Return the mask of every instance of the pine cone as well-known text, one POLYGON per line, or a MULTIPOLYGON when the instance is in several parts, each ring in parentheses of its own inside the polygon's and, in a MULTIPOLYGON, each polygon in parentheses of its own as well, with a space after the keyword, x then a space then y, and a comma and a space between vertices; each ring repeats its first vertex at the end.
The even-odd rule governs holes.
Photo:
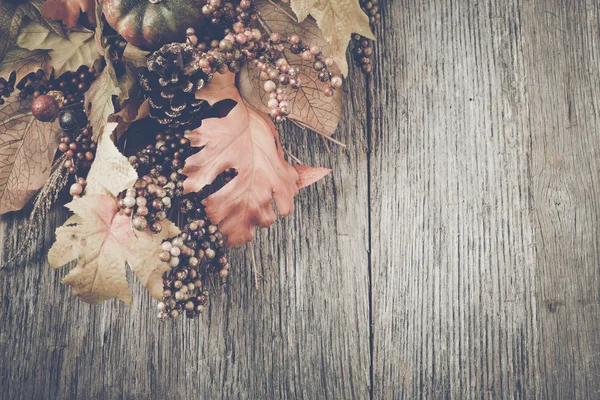
POLYGON ((201 70, 196 67, 193 62, 195 53, 194 46, 182 43, 173 43, 164 46, 154 53, 148 58, 147 67, 140 76, 140 83, 145 97, 149 99, 150 111, 150 117, 156 119, 160 124, 167 125, 172 128, 178 128, 188 126, 200 120, 202 112, 209 106, 206 102, 195 98, 195 92, 203 87, 208 80, 208 76, 201 70))

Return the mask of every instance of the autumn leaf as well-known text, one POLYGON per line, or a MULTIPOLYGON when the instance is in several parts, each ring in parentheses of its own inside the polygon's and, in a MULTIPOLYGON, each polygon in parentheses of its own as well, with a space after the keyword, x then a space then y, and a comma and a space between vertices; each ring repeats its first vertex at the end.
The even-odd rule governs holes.
POLYGON ((31 109, 31 100, 20 100, 18 93, 14 93, 0 108, 0 214, 21 209, 30 199, 38 189, 42 187, 50 174, 51 164, 57 149, 59 129, 58 123, 43 123, 34 118, 31 109))
POLYGON ((362 11, 358 0, 290 0, 290 5, 301 23, 310 15, 315 19, 325 38, 331 45, 331 56, 339 66, 343 75, 347 75, 348 71, 346 59, 346 49, 350 40, 352 33, 357 33, 370 39, 375 39, 370 29, 369 20, 366 14, 362 11))
POLYGON ((122 57, 125 62, 133 65, 137 68, 145 68, 147 65, 147 58, 150 54, 150 52, 141 49, 130 44, 127 44, 123 53, 122 57))
POLYGON ((75 27, 78 23, 79 17, 81 12, 86 12, 89 20, 92 25, 95 21, 94 17, 95 13, 96 0, 46 0, 43 6, 43 17, 53 20, 61 21, 69 28, 75 27))
POLYGON ((127 159, 117 148, 114 144, 111 135, 117 126, 117 123, 109 123, 104 128, 98 140, 96 156, 88 174, 85 194, 110 194, 116 196, 125 189, 131 188, 137 179, 138 175, 127 159))
POLYGON ((312 184, 323 178, 331 172, 331 169, 327 168, 318 168, 310 167, 302 165, 294 165, 295 170, 298 174, 299 178, 297 182, 297 185, 299 189, 303 188, 312 184))
POLYGON ((29 19, 40 23, 58 35, 64 36, 64 32, 59 24, 49 21, 44 20, 41 16, 41 4, 39 0, 27 1, 14 1, 4 0, 0 2, 0 61, 2 61, 9 50, 15 43, 19 33, 19 29, 23 21, 24 17, 28 17, 29 19))
POLYGON ((89 120, 93 130, 94 140, 98 136, 108 121, 109 117, 114 113, 113 96, 120 96, 121 92, 113 66, 109 62, 98 77, 92 84, 85 94, 84 99, 86 106, 90 108, 89 120))
POLYGON ((23 49, 13 45, 0 63, 0 77, 8 79, 12 71, 16 71, 16 80, 17 82, 30 73, 42 69, 45 73, 49 77, 52 69, 48 50, 36 50, 32 51, 27 49, 23 49))
MULTIPOLYGON (((298 69, 301 85, 298 90, 290 90, 288 103, 290 111, 288 118, 323 135, 330 136, 335 132, 339 123, 341 112, 342 90, 336 90, 333 97, 328 97, 323 94, 323 89, 328 83, 321 82, 318 78, 318 72, 313 69, 311 61, 304 61, 300 55, 296 55, 288 51, 283 54, 290 65, 298 69)), ((275 4, 265 1, 258 1, 257 6, 261 19, 273 32, 284 32, 289 35, 296 34, 304 40, 307 44, 319 46, 325 56, 329 55, 330 47, 313 19, 308 17, 301 23, 296 22, 292 16, 292 11, 285 8, 283 4, 275 4)), ((246 63, 239 75, 239 87, 242 95, 252 106, 261 111, 269 112, 267 105, 270 96, 263 88, 264 82, 260 80, 260 71, 251 63, 246 63)), ((331 68, 334 73, 338 72, 337 68, 331 68)))
POLYGON ((285 161, 275 126, 267 116, 255 110, 242 99, 234 83, 235 78, 233 74, 215 74, 208 86, 197 93, 197 97, 206 100, 211 104, 228 98, 237 102, 226 117, 205 119, 200 127, 187 134, 192 146, 201 147, 201 151, 187 159, 183 171, 187 178, 184 182, 184 189, 186 193, 198 191, 212 182, 221 172, 233 167, 237 172, 237 176, 219 190, 204 200, 208 218, 214 223, 219 225, 220 229, 227 238, 227 246, 241 245, 253 239, 255 226, 268 227, 275 221, 277 216, 271 203, 274 198, 279 213, 283 216, 289 215, 294 209, 293 198, 298 192, 298 175, 293 167, 285 161))
POLYGON ((98 54, 94 38, 94 32, 86 30, 76 30, 68 32, 66 39, 60 36, 36 22, 32 21, 22 27, 19 35, 17 41, 18 46, 32 51, 39 50, 50 50, 49 53, 56 77, 67 71, 75 71, 79 66, 84 65, 91 67, 98 58, 98 54))
POLYGON ((63 283, 73 287, 73 294, 78 295, 86 303, 97 304, 107 299, 118 298, 127 304, 132 301, 126 278, 125 264, 129 265, 154 298, 162 300, 162 274, 171 268, 168 264, 160 261, 159 256, 161 242, 176 235, 180 232, 173 223, 167 220, 162 222, 163 230, 158 234, 153 234, 148 230, 141 232, 132 230, 129 217, 119 214, 115 199, 105 195, 87 195, 68 204, 66 206, 78 216, 56 230, 57 238, 48 255, 49 264, 55 269, 75 259, 79 260, 77 266, 64 278, 63 283))

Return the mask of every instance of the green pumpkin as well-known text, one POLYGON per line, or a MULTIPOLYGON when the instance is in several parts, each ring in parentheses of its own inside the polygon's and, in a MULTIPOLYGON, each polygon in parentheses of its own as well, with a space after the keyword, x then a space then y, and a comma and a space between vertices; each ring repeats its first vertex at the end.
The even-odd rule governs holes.
POLYGON ((190 27, 197 29, 201 27, 205 18, 202 12, 202 6, 206 4, 206 0, 103 0, 103 11, 109 25, 119 33, 129 43, 145 50, 155 50, 166 44, 174 42, 184 42, 186 29, 190 27))

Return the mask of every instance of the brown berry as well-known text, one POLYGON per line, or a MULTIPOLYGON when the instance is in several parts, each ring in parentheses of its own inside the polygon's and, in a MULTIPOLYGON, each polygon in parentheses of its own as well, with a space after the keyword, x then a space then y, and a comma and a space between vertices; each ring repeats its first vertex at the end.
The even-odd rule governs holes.
POLYGON ((60 107, 57 101, 54 97, 47 95, 42 95, 34 99, 31 107, 34 117, 40 121, 44 122, 48 122, 54 119, 59 114, 60 107))

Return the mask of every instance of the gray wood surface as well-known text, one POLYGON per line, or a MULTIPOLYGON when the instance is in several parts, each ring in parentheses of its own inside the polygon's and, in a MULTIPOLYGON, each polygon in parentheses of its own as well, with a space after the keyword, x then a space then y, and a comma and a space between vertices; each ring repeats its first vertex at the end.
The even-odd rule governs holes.
MULTIPOLYGON (((55 228, 67 218, 66 211, 55 209, 38 250, 25 262, 0 271, 0 399, 118 399, 277 398, 338 399, 491 398, 600 399, 600 142, 597 135, 600 128, 600 0, 395 0, 382 3, 382 24, 376 49, 376 72, 368 79, 352 71, 342 125, 336 137, 349 146, 325 152, 318 136, 287 127, 283 142, 307 164, 334 167, 333 176, 304 190, 296 200, 296 213, 260 233, 252 248, 233 250, 231 280, 213 289, 209 311, 202 320, 159 323, 155 318, 155 305, 133 276, 129 276, 134 300, 130 307, 116 301, 93 307, 80 302, 59 282, 68 270, 51 271, 44 259, 55 228), (255 285, 250 252, 265 278, 255 285)), ((0 237, 3 259, 16 247, 16 235, 26 216, 19 213, 1 219, 0 237)))

